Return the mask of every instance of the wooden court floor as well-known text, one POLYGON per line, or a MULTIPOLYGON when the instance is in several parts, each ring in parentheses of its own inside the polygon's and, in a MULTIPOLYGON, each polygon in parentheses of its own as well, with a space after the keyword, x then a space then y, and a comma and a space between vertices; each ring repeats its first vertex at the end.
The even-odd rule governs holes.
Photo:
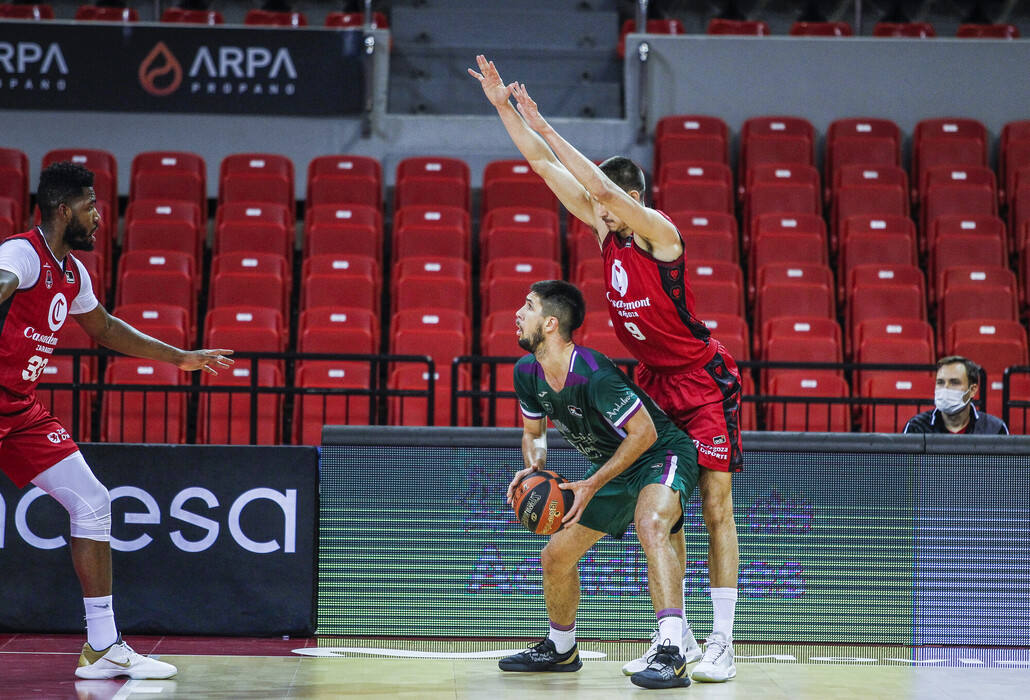
POLYGON ((636 688, 620 672, 621 663, 643 651, 643 643, 582 642, 584 669, 573 674, 519 674, 499 672, 495 659, 522 646, 508 642, 487 642, 320 638, 288 640, 168 637, 127 637, 137 651, 153 654, 178 666, 179 676, 169 681, 78 681, 73 674, 82 636, 0 634, 0 699, 55 698, 110 700, 125 698, 377 698, 519 700, 556 697, 564 700, 678 696, 698 698, 817 699, 965 700, 987 698, 1014 700, 1030 697, 1030 649, 873 647, 737 643, 737 679, 724 684, 696 684, 684 689, 653 691, 636 688))

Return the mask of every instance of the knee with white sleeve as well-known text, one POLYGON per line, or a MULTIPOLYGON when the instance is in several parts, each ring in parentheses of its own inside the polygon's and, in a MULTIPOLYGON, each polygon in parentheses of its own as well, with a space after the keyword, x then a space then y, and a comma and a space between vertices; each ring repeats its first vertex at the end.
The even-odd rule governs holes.
POLYGON ((79 451, 77 451, 37 476, 32 482, 58 501, 69 512, 71 537, 101 541, 110 541, 111 527, 111 500, 109 491, 95 477, 79 451))

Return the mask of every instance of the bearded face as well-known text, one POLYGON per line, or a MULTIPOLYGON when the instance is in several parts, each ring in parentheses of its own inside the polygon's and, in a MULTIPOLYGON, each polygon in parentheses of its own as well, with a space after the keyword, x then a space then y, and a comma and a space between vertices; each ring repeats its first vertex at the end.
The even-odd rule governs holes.
POLYGON ((544 341, 544 336, 542 331, 542 327, 538 325, 534 330, 523 329, 517 340, 519 346, 525 351, 531 353, 535 353, 536 351, 544 341))
POLYGON ((75 217, 68 222, 64 234, 64 241, 71 250, 93 251, 95 244, 95 239, 93 236, 97 228, 95 225, 91 231, 87 227, 79 218, 75 217))

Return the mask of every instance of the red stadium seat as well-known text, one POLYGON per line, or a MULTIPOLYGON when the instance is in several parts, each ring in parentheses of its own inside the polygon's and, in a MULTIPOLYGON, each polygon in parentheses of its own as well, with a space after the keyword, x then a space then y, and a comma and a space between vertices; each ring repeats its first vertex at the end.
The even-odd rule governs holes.
POLYGON ((289 27, 302 27, 308 24, 306 16, 303 12, 281 11, 273 11, 257 9, 249 9, 246 14, 244 20, 245 25, 289 27))
POLYGON ((752 220, 752 228, 750 235, 755 238, 770 234, 796 234, 817 236, 825 248, 827 240, 826 224, 822 216, 810 213, 806 214, 801 213, 783 214, 774 213, 759 215, 752 220))
POLYGON ((881 22, 875 24, 873 30, 873 36, 884 38, 888 37, 907 38, 933 38, 937 36, 934 26, 930 23, 926 22, 881 22))
POLYGON ((955 322, 965 320, 974 320, 982 322, 1007 320, 1018 321, 1018 298, 1006 287, 983 285, 960 285, 952 286, 945 290, 939 302, 937 331, 938 346, 944 347, 949 330, 955 322))
POLYGON ((830 187, 835 186, 837 173, 843 166, 859 166, 863 169, 876 170, 880 168, 900 168, 902 138, 897 124, 887 119, 854 118, 835 120, 830 126, 826 139, 826 147, 824 157, 824 171, 826 178, 827 196, 825 201, 829 202, 830 187))
POLYGON ((631 354, 617 337, 609 314, 605 310, 588 313, 579 332, 578 340, 579 344, 597 350, 612 359, 631 358, 631 354))
POLYGON ((539 280, 548 279, 559 279, 561 275, 560 264, 552 258, 522 257, 511 257, 494 259, 489 262, 482 274, 483 291, 486 295, 486 288, 490 281, 501 279, 516 279, 524 283, 527 290, 520 299, 519 307, 528 292, 528 286, 539 280))
POLYGON ((846 277, 842 281, 844 286, 839 290, 841 299, 849 302, 853 296, 855 288, 861 286, 872 286, 880 284, 899 284, 907 286, 915 286, 925 297, 926 283, 922 270, 916 265, 909 263, 873 262, 875 263, 859 264, 851 266, 846 277))
POLYGON ((469 168, 465 162, 456 158, 438 157, 411 157, 399 162, 396 172, 395 199, 394 206, 395 210, 412 205, 453 206, 467 211, 469 207, 469 168))
MULTIPOLYGON (((217 307, 209 310, 205 319, 204 347, 231 348, 238 352, 282 352, 287 346, 288 329, 284 324, 282 315, 275 309, 267 307, 217 307)), ((241 365, 247 361, 237 360, 241 365)))
POLYGON ((744 215, 744 244, 747 249, 751 236, 751 231, 757 217, 767 214, 787 215, 792 214, 806 214, 821 215, 822 208, 818 174, 813 167, 788 164, 780 166, 756 165, 748 171, 744 215))
POLYGON ((371 378, 368 364, 358 362, 305 360, 300 362, 296 371, 295 386, 306 389, 317 388, 344 390, 354 390, 354 394, 299 394, 296 398, 294 418, 294 441, 298 444, 317 445, 321 443, 322 426, 327 424, 344 425, 368 425, 373 423, 368 392, 371 386, 371 378))
POLYGON ((989 215, 943 215, 935 218, 932 224, 926 232, 928 249, 932 249, 940 237, 944 235, 974 235, 1001 240, 1007 251, 1013 247, 1009 245, 1005 223, 1000 217, 989 215))
POLYGON ((675 161, 663 164, 653 191, 657 208, 672 211, 703 212, 707 211, 733 213, 734 206, 732 176, 728 166, 718 163, 675 161))
POLYGON ((1018 27, 1012 24, 977 24, 968 23, 960 25, 955 36, 961 38, 986 39, 1017 39, 1021 36, 1018 27))
POLYGON ((945 291, 955 286, 980 286, 1001 287, 1008 290, 1008 294, 1019 298, 1020 290, 1015 274, 1007 267, 999 265, 967 265, 950 265, 940 270, 936 278, 937 282, 935 293, 937 299, 942 298, 945 291))
POLYGON ((144 304, 137 303, 122 305, 113 310, 113 314, 135 328, 164 342, 179 347, 185 347, 190 344, 190 320, 187 310, 179 306, 158 303, 144 304))
POLYGON ((471 263, 471 240, 458 230, 434 226, 409 225, 404 227, 394 227, 392 250, 394 263, 409 258, 427 257, 442 258, 457 258, 471 263))
MULTIPOLYGON (((677 19, 647 19, 645 26, 645 33, 650 34, 678 35, 686 33, 682 23, 677 19)), ((617 46, 617 54, 621 60, 625 55, 625 39, 628 34, 637 32, 636 21, 633 19, 626 19, 621 26, 620 34, 617 46)))
MULTIPOLYGON (((988 166, 987 155, 988 134, 983 124, 975 120, 959 118, 939 118, 919 121, 913 134, 912 179, 913 188, 918 187, 922 180, 924 171, 939 166, 961 167, 966 166, 988 166)), ((912 198, 917 199, 920 193, 914 189, 912 198)))
POLYGON ((770 394, 775 397, 798 397, 798 401, 786 402, 769 402, 766 411, 766 429, 788 431, 815 431, 848 432, 850 428, 848 405, 806 402, 806 399, 821 398, 843 398, 849 396, 849 388, 844 379, 831 373, 798 371, 784 372, 773 378, 770 384, 770 394))
POLYGON ((219 202, 265 202, 281 204, 287 208, 292 217, 295 210, 294 183, 294 168, 291 160, 286 156, 268 153, 240 153, 225 157, 220 164, 219 175, 219 202))
POLYGON ((819 263, 787 263, 780 262, 766 264, 758 269, 755 277, 756 291, 769 284, 812 284, 826 287, 830 292, 835 289, 833 273, 827 265, 819 263))
POLYGON ((211 25, 209 26, 220 25, 224 23, 224 19, 221 13, 215 10, 187 9, 176 7, 165 8, 161 15, 160 21, 167 23, 177 23, 211 25))
POLYGON ((970 265, 979 266, 1007 266, 1007 251, 1002 241, 996 238, 976 235, 941 234, 930 251, 929 273, 933 279, 939 279, 945 270, 950 267, 970 265))
POLYGON ((700 317, 712 334, 727 350, 735 360, 745 361, 751 358, 750 347, 751 343, 750 332, 746 320, 738 316, 723 314, 701 314, 700 317))
POLYGON ((481 260, 481 266, 485 266, 491 259, 531 254, 535 257, 550 257, 556 261, 560 260, 560 239, 558 218, 552 211, 543 209, 510 207, 494 207, 486 216, 481 226, 479 239, 481 260))
POLYGON ((50 357, 40 376, 40 384, 36 390, 36 395, 44 406, 59 420, 73 432, 74 440, 88 440, 90 433, 92 403, 96 392, 84 391, 79 392, 79 408, 78 424, 74 419, 75 396, 70 386, 64 389, 61 385, 77 383, 92 383, 94 379, 90 363, 84 359, 79 364, 79 375, 75 376, 75 357, 55 355, 50 357), (49 384, 58 385, 53 388, 44 388, 49 384))
MULTIPOLYGON (((452 360, 456 357, 469 354, 471 347, 470 323, 466 314, 452 310, 407 310, 396 313, 391 322, 390 352, 394 355, 429 355, 434 361, 436 380, 435 424, 449 424, 450 371, 452 360)), ((396 397, 389 401, 390 424, 418 425, 427 423, 425 399, 402 399, 396 397)), ((425 365, 409 364, 396 368, 391 374, 389 384, 391 388, 425 389, 429 380, 425 365)), ((459 424, 467 423, 467 399, 460 402, 459 424)), ((467 382, 467 374, 462 379, 467 382)))
POLYGON ((993 216, 997 214, 997 194, 993 172, 986 168, 934 168, 924 171, 925 188, 922 192, 922 231, 928 231, 937 217, 945 215, 978 216, 993 216))
POLYGON ((402 259, 396 266, 392 294, 392 307, 395 312, 410 309, 452 309, 467 315, 471 314, 471 275, 469 263, 459 258, 413 258, 402 259))
MULTIPOLYGON (((759 332, 762 338, 768 337, 767 324, 785 316, 788 320, 822 318, 831 320, 837 318, 832 287, 828 287, 823 284, 789 283, 773 283, 767 284, 758 290, 754 322, 756 346, 759 332)), ((766 359, 774 359, 769 356, 763 343, 762 352, 766 355, 766 359)))
MULTIPOLYGON (((695 314, 701 318, 711 314, 720 314, 745 316, 745 301, 743 275, 740 266, 733 263, 716 261, 690 261, 686 266, 686 273, 689 278, 695 301, 695 314)), ((599 299, 604 300, 603 280, 599 299)), ((584 293, 590 311, 590 299, 584 293)), ((599 308, 606 308, 608 303, 604 302, 599 308)))
POLYGON ((573 274, 572 278, 575 284, 576 279, 574 276, 577 271, 587 272, 592 269, 597 270, 594 266, 600 258, 598 242, 592 234, 586 233, 567 235, 567 254, 568 268, 573 274))
POLYGON ((381 273, 377 261, 371 257, 325 254, 310 256, 303 264, 300 305, 300 309, 340 306, 343 299, 346 306, 362 308, 378 314, 380 307, 381 285, 381 273))
MULTIPOLYGON (((429 417, 426 398, 417 396, 392 396, 388 402, 388 412, 389 424, 410 426, 429 425, 451 425, 450 397, 453 389, 450 378, 450 367, 445 367, 434 372, 434 414, 431 421, 429 417)), ((425 391, 429 388, 428 372, 423 368, 411 366, 397 369, 391 373, 388 383, 390 390, 425 391)), ((466 426, 470 424, 470 401, 466 398, 458 401, 458 414, 454 423, 459 426, 466 426)), ((459 374, 459 382, 458 389, 468 390, 471 386, 468 371, 463 369, 459 374)))
POLYGON ((327 254, 368 256, 381 263, 383 252, 383 231, 381 214, 370 205, 320 205, 307 209, 305 213, 304 238, 304 257, 327 254))
POLYGON ((459 235, 470 239, 471 233, 469 214, 466 210, 456 207, 447 207, 419 205, 405 207, 394 212, 394 229, 414 225, 430 227, 439 227, 458 230, 459 235))
MULTIPOLYGON (((157 390, 121 390, 108 387, 104 394, 102 422, 102 440, 109 442, 181 443, 185 440, 186 394, 157 390)), ((129 385, 155 385, 161 387, 174 387, 186 384, 185 375, 172 364, 136 358, 116 357, 111 360, 106 369, 105 380, 106 384, 129 385)))
POLYGON ((814 129, 808 121, 798 117, 776 116, 764 116, 749 119, 742 125, 738 170, 738 196, 742 201, 745 193, 746 175, 749 169, 757 165, 768 164, 774 165, 783 164, 814 165, 814 129))
POLYGON ((839 259, 838 280, 838 294, 843 297, 845 290, 845 284, 849 282, 852 271, 860 266, 876 266, 880 269, 899 266, 918 266, 918 259, 915 241, 904 235, 876 233, 854 233, 842 241, 839 259))
MULTIPOLYGON (((847 318, 846 331, 849 339, 861 322, 881 319, 909 319, 925 321, 927 317, 926 308, 926 296, 924 291, 918 284, 884 280, 880 283, 868 284, 855 284, 850 294, 847 305, 847 318)), ((848 348, 852 346, 849 340, 848 348)))
POLYGON ((770 34, 770 29, 768 23, 763 21, 758 21, 738 20, 718 18, 712 18, 707 25, 706 33, 710 35, 734 35, 757 36, 766 36, 770 34))
MULTIPOLYGON (((199 405, 198 430, 198 442, 208 444, 251 444, 251 432, 250 428, 252 399, 249 393, 225 393, 214 391, 201 394, 199 405)), ((283 400, 281 394, 269 393, 258 393, 256 423, 255 444, 279 444, 281 440, 281 431, 283 400)), ((207 387, 241 387, 252 386, 252 364, 246 360, 239 360, 232 368, 221 370, 217 375, 203 374, 202 384, 207 387)), ((278 387, 284 385, 281 371, 275 364, 266 362, 257 364, 257 386, 262 387, 278 387)))
POLYGON ((0 18, 28 20, 50 20, 55 19, 55 15, 53 7, 48 4, 8 4, 1 6, 3 10, 0 10, 0 18))
POLYGON ((843 21, 829 22, 811 22, 800 21, 792 23, 789 33, 792 36, 812 36, 835 37, 848 37, 853 36, 851 25, 847 22, 843 21))
POLYGON ((99 301, 104 304, 106 298, 107 264, 99 252, 95 250, 93 251, 75 251, 73 256, 82 263, 90 277, 92 290, 99 301))
MULTIPOLYGON (((827 265, 828 255, 824 239, 817 235, 804 233, 767 233, 756 239, 753 244, 750 259, 750 278, 755 285, 757 278, 757 270, 766 265, 774 263, 817 264, 827 265)), ((749 295, 753 296, 758 287, 749 288, 749 295)))
POLYGON ((196 276, 194 258, 187 254, 168 251, 130 251, 122 254, 119 264, 119 273, 116 288, 116 305, 135 303, 165 303, 180 306, 189 312, 191 329, 195 325, 196 313, 196 276))
POLYGON ((484 170, 483 177, 481 208, 481 216, 486 218, 494 208, 509 207, 542 209, 558 213, 558 200, 543 180, 534 172, 527 162, 520 160, 502 160, 489 162, 484 170))
POLYGON ((358 307, 333 306, 311 308, 301 312, 298 327, 298 346, 301 352, 320 352, 373 353, 378 350, 379 340, 379 317, 369 310, 358 307))
POLYGON ((661 118, 656 126, 654 165, 655 173, 659 173, 665 165, 681 161, 718 163, 729 165, 729 132, 725 122, 716 117, 696 115, 672 115, 661 118))
MULTIPOLYGON (((935 361, 933 334, 932 328, 926 322, 906 319, 878 319, 861 323, 854 333, 855 361, 864 364, 882 364, 895 366, 902 364, 921 364, 932 365, 935 361)), ((855 372, 855 394, 863 394, 865 386, 870 378, 883 375, 894 376, 898 375, 897 369, 883 370, 863 370, 855 372)))
POLYGON ((75 12, 74 19, 78 21, 130 22, 135 22, 139 21, 138 13, 135 9, 128 7, 115 7, 84 5, 80 5, 75 12))
POLYGON ((1028 365, 1028 358, 1026 329, 1017 320, 1010 321, 969 319, 951 323, 947 333, 947 345, 949 354, 960 354, 977 362, 986 371, 990 385, 987 395, 988 412, 1001 416, 1003 409, 1002 405, 1004 373, 1008 367, 1028 365))
POLYGON ((867 432, 897 433, 902 431, 910 418, 916 414, 934 407, 933 400, 936 378, 929 373, 923 374, 909 372, 895 373, 871 373, 862 386, 862 395, 871 399, 903 399, 914 403, 896 404, 870 404, 862 407, 862 431, 867 432))
POLYGON ((213 258, 211 268, 211 285, 209 293, 209 307, 244 305, 275 308, 286 317, 288 313, 291 273, 285 257, 274 253, 229 252, 217 255, 213 258))
MULTIPOLYGON (((736 219, 732 214, 717 212, 668 212, 669 217, 680 232, 683 241, 686 260, 720 260, 731 262, 739 262, 739 238, 736 219)), ((592 237, 587 241, 592 248, 591 254, 596 255, 597 243, 592 237)))
POLYGON ((357 204, 370 206, 379 211, 382 205, 382 177, 380 162, 373 157, 348 155, 328 155, 317 157, 311 161, 308 168, 306 205, 310 207, 322 205, 347 204, 357 204))
POLYGON ((29 194, 30 190, 29 175, 29 162, 26 154, 19 150, 7 148, 0 148, 0 192, 5 193, 1 196, 9 198, 16 207, 13 213, 12 223, 19 233, 27 226, 29 215, 29 194))
POLYGON ((1005 203, 1010 193, 1014 191, 1016 174, 1020 169, 1030 167, 1030 120, 1025 120, 1007 123, 1003 128, 998 151, 999 194, 1001 203, 1005 203))
POLYGON ((893 185, 863 185, 861 186, 842 186, 834 195, 830 218, 831 226, 831 246, 840 244, 842 240, 842 230, 847 219, 858 216, 878 220, 885 220, 895 217, 907 217, 909 212, 908 197, 900 187, 893 185))
MULTIPOLYGON (((325 24, 326 27, 341 27, 346 28, 363 27, 365 22, 365 16, 363 12, 331 12, 326 15, 325 24)), ((389 28, 389 22, 386 16, 381 12, 377 11, 372 13, 372 28, 376 28, 385 29, 389 28)))

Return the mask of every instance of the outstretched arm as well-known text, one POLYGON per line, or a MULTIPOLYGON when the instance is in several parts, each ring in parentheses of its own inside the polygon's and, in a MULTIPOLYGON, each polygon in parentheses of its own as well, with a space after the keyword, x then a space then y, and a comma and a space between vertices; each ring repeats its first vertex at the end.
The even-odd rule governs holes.
POLYGON ((127 355, 171 363, 183 371, 203 370, 212 374, 218 374, 217 369, 230 367, 235 361, 225 356, 233 354, 233 350, 223 349, 207 349, 187 351, 169 345, 140 332, 123 321, 109 314, 101 305, 97 305, 92 311, 74 316, 76 320, 91 337, 96 340, 99 344, 127 355))
POLYGON ((564 166, 587 191, 594 198, 631 228, 635 234, 644 239, 652 249, 665 251, 669 257, 677 257, 682 249, 682 244, 674 225, 658 212, 635 200, 607 177, 597 166, 562 137, 541 115, 535 102, 529 95, 525 85, 513 84, 510 89, 517 102, 519 112, 528 126, 539 134, 564 166))
POLYGON ((531 129, 511 104, 509 99, 516 84, 505 85, 492 61, 488 61, 483 55, 477 55, 477 62, 480 72, 468 68, 468 73, 479 81, 487 98, 495 107, 510 137, 520 152, 534 170, 545 182, 567 209, 575 216, 596 229, 596 224, 592 205, 586 190, 561 163, 542 138, 531 129))

